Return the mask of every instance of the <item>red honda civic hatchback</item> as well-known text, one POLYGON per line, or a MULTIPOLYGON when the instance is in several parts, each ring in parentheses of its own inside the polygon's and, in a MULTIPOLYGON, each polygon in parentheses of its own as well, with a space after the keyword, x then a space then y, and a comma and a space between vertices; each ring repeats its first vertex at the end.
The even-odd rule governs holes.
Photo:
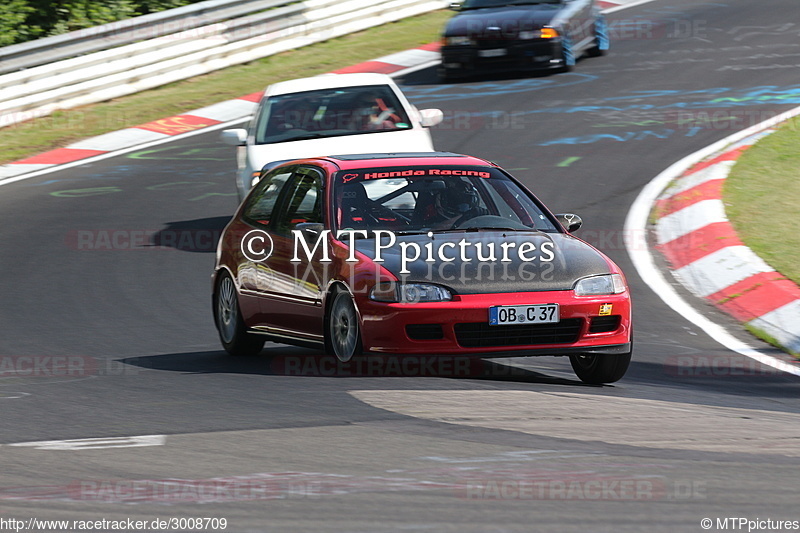
POLYGON ((257 354, 267 340, 325 349, 343 362, 360 353, 469 355, 495 357, 543 355, 568 356, 578 377, 589 384, 619 381, 628 368, 632 351, 631 298, 622 272, 606 255, 571 234, 582 224, 574 214, 553 215, 533 194, 497 165, 475 157, 439 152, 412 154, 366 154, 323 157, 289 162, 264 173, 224 230, 218 246, 213 277, 213 314, 222 344, 231 355, 257 354))

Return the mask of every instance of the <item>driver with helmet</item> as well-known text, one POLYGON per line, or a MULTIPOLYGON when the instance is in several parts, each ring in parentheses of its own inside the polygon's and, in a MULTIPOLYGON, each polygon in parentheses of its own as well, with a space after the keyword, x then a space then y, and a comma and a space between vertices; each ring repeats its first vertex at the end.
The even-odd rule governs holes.
POLYGON ((434 204, 436 215, 427 222, 432 223, 432 229, 449 229, 456 228, 466 221, 475 217, 487 214, 488 210, 480 207, 481 201, 480 196, 476 188, 470 182, 459 180, 447 181, 447 187, 436 194, 434 200, 434 204))

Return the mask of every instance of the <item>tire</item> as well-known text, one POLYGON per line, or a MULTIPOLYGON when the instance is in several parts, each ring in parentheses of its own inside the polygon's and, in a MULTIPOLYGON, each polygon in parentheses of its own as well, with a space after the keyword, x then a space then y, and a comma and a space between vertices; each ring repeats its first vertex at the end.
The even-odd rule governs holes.
POLYGON ((340 362, 348 362, 352 357, 361 353, 363 349, 361 339, 359 321, 353 300, 348 292, 341 290, 334 293, 325 328, 326 347, 329 353, 334 354, 340 362))
POLYGON ((605 55, 608 51, 610 47, 608 24, 604 16, 600 15, 595 22, 595 44, 589 49, 588 54, 591 57, 597 57, 605 55))
POLYGON ((230 354, 236 356, 248 356, 257 355, 264 347, 265 339, 261 336, 248 333, 239 309, 237 292, 233 280, 226 271, 219 277, 213 303, 213 312, 220 340, 225 350, 230 354))
POLYGON ((584 383, 591 384, 602 384, 613 383, 621 379, 625 374, 630 364, 632 352, 618 355, 597 355, 589 354, 583 355, 579 354, 570 356, 570 363, 575 373, 584 383))
POLYGON ((458 79, 460 76, 455 73, 454 69, 447 69, 443 67, 440 67, 437 72, 438 78, 441 83, 451 83, 458 79))
POLYGON ((574 69, 576 62, 576 58, 574 52, 572 48, 572 43, 570 37, 564 36, 561 43, 561 54, 563 61, 563 66, 561 70, 563 72, 570 72, 574 69))

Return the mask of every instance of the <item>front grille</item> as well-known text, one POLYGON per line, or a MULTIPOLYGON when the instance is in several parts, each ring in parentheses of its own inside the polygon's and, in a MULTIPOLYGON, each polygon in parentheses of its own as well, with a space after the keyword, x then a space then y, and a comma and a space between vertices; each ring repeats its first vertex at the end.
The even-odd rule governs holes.
POLYGON ((614 331, 620 327, 621 317, 620 315, 609 315, 611 316, 592 317, 589 329, 589 333, 601 333, 614 331))
POLYGON ((582 324, 582 318, 573 319, 564 319, 555 324, 511 325, 490 326, 487 322, 477 323, 459 323, 454 326, 457 341, 463 348, 533 345, 556 344, 564 344, 577 342, 582 324))
POLYGON ((441 324, 410 324, 406 326, 406 332, 409 338, 413 340, 439 340, 444 338, 443 331, 441 324))

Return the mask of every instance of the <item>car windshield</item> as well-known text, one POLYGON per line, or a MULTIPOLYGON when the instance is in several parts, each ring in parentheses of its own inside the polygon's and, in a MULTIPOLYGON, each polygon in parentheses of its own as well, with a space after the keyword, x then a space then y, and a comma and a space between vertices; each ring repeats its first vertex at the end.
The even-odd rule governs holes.
POLYGON ((402 234, 407 233, 496 230, 557 232, 556 226, 540 205, 498 168, 473 166, 424 167, 406 167, 375 168, 341 171, 334 178, 333 203, 337 229, 370 230, 387 230, 402 234))
POLYGON ((256 125, 255 140, 256 144, 276 143, 328 137, 410 129, 411 125, 408 115, 391 87, 387 85, 372 85, 319 90, 272 96, 264 104, 256 125))
POLYGON ((511 5, 524 5, 547 4, 557 4, 561 3, 561 0, 465 0, 461 7, 462 10, 486 8, 491 7, 499 7, 511 5))

